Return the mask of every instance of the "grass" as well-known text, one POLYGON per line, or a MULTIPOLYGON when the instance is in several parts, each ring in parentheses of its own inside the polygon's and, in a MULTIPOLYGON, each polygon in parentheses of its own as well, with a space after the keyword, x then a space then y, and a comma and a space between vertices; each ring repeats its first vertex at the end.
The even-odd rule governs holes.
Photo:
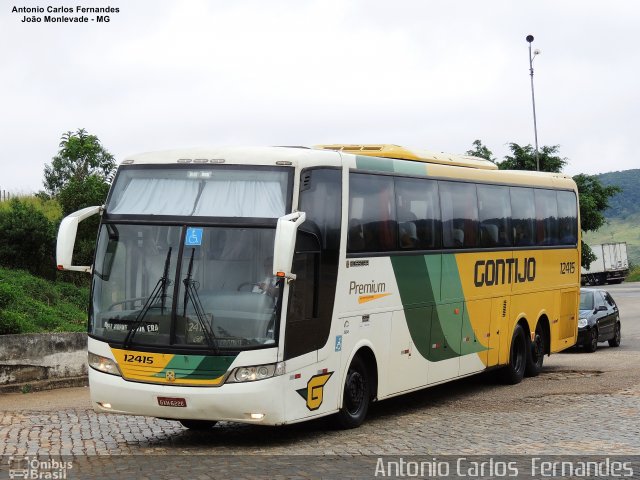
POLYGON ((638 266, 632 269, 632 270, 625 280, 627 282, 636 282, 640 281, 640 266, 638 266))
POLYGON ((630 264, 636 265, 640 265, 640 214, 635 214, 623 219, 612 219, 604 226, 596 232, 589 232, 584 235, 584 241, 590 245, 606 243, 626 242, 629 260, 630 264))
MULTIPOLYGON (((59 203, 55 199, 44 200, 33 195, 18 195, 13 197, 36 208, 38 210, 42 212, 48 220, 55 223, 61 219, 62 215, 62 209, 59 203)), ((0 201, 0 210, 9 208, 10 202, 9 200, 5 201, 0 201)))
POLYGON ((63 281, 49 281, 20 270, 13 270, 0 267, 0 334, 36 333, 45 332, 71 332, 86 331, 89 296, 89 291, 87 287, 79 287, 63 281))

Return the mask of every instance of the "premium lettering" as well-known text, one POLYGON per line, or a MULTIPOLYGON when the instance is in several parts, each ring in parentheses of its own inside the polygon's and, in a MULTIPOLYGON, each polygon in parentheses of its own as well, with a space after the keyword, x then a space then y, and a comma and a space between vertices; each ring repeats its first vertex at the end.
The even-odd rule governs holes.
POLYGON ((373 281, 369 283, 358 283, 354 281, 350 281, 349 294, 373 294, 382 293, 386 291, 386 283, 382 282, 377 283, 373 281))

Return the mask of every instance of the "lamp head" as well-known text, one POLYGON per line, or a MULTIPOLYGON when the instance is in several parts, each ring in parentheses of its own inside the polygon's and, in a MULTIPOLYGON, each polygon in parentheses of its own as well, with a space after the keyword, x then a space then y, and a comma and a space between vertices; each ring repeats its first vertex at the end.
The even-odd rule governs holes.
POLYGON ((533 35, 527 35, 526 40, 527 42, 532 43, 534 39, 533 35))

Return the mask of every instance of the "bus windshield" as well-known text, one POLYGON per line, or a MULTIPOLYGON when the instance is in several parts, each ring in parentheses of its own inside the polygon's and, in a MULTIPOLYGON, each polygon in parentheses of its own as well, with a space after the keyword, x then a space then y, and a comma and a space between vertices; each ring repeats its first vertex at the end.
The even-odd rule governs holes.
POLYGON ((277 318, 281 293, 280 283, 272 276, 275 228, 219 227, 198 227, 120 224, 108 223, 101 227, 97 248, 93 282, 93 298, 89 330, 93 337, 126 346, 136 345, 188 347, 215 351, 274 346, 276 341, 277 318))
POLYGON ((107 206, 107 213, 114 215, 122 215, 210 217, 244 217, 279 218, 286 213, 286 205, 289 171, 281 168, 253 166, 249 169, 236 166, 180 166, 153 168, 138 166, 121 167, 107 206))

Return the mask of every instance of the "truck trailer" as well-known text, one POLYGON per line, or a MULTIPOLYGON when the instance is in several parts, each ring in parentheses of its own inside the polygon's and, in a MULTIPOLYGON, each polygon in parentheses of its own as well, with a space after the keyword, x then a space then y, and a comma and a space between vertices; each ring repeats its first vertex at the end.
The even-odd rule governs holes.
POLYGON ((601 285, 609 283, 614 284, 621 283, 625 279, 629 272, 629 266, 627 252, 627 246, 625 242, 599 244, 589 246, 597 257, 591 264, 589 269, 582 268, 581 273, 582 284, 601 285))

